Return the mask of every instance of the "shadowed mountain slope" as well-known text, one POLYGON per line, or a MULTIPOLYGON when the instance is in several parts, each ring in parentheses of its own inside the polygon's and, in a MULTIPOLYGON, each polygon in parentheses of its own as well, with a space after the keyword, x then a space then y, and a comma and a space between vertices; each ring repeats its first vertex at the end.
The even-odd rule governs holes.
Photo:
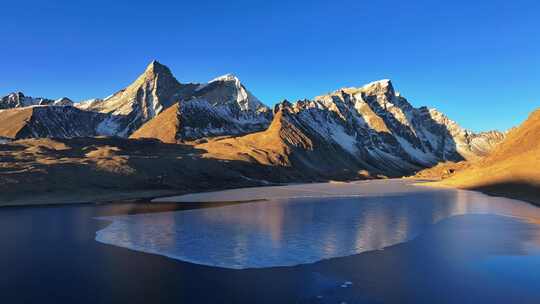
POLYGON ((0 110, 0 137, 15 139, 41 137, 59 137, 63 138, 80 137, 90 137, 99 135, 98 126, 108 117, 104 114, 80 110, 71 106, 31 106, 29 107, 0 110))
POLYGON ((318 179, 314 176, 308 176, 290 167, 268 166, 240 161, 228 161, 204 157, 204 151, 190 145, 178 144, 165 144, 155 140, 133 140, 110 137, 84 138, 59 139, 37 138, 18 140, 0 144, 0 205, 12 204, 69 203, 135 198, 260 185, 264 185, 273 182, 313 181, 318 179))

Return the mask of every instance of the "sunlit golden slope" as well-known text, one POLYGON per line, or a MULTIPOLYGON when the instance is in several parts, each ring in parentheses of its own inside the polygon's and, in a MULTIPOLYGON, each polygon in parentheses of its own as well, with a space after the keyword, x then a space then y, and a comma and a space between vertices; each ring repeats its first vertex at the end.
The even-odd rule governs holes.
POLYGON ((168 108, 162 113, 151 120, 133 133, 130 137, 135 139, 140 138, 154 138, 159 140, 165 143, 177 143, 177 135, 179 132, 180 127, 179 114, 178 116, 179 105, 177 102, 176 104, 168 108))
POLYGON ((16 109, 4 110, 0 111, 0 120, 2 123, 0 126, 0 136, 8 138, 16 138, 23 130, 27 123, 31 119, 33 112, 33 108, 27 107, 28 108, 16 109))
POLYGON ((278 166, 293 168, 303 176, 327 178, 337 178, 368 177, 368 172, 375 172, 371 168, 356 161, 338 147, 331 145, 308 130, 285 108, 277 111, 271 124, 267 130, 242 136, 208 139, 208 141, 194 146, 198 149, 206 151, 206 158, 242 161, 269 166, 278 166))
POLYGON ((540 108, 530 115, 528 119, 519 127, 512 130, 507 137, 491 154, 481 161, 472 164, 470 168, 460 171, 453 176, 436 184, 479 190, 498 195, 508 196, 530 201, 540 204, 540 108))

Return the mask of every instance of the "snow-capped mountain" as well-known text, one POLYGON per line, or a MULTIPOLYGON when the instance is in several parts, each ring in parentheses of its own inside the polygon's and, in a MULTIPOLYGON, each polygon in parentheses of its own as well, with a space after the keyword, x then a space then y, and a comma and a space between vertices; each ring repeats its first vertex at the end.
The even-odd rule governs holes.
POLYGON ((74 102, 70 99, 66 97, 62 97, 62 98, 57 99, 50 105, 59 106, 73 106, 74 104, 74 102))
POLYGON ((399 176, 411 174, 419 169, 432 166, 441 161, 470 159, 483 155, 489 151, 504 138, 504 134, 496 131, 478 134, 465 130, 438 111, 424 107, 414 108, 406 99, 395 92, 390 80, 381 80, 356 88, 345 88, 329 94, 316 97, 311 100, 303 100, 292 103, 285 101, 275 106, 273 122, 266 131, 238 137, 211 140, 197 147, 208 152, 210 157, 247 161, 267 165, 291 167, 310 176, 320 176, 326 178, 385 175, 390 176, 399 176))
POLYGON ((239 111, 245 111, 243 112, 253 111, 268 110, 268 108, 250 92, 247 90, 237 77, 231 74, 226 74, 210 81, 206 84, 199 85, 193 95, 193 99, 205 100, 214 105, 221 105, 234 106, 239 111))
MULTIPOLYGON (((145 123, 173 105, 182 104, 179 108, 181 115, 181 128, 176 136, 181 140, 195 139, 208 136, 244 134, 265 129, 269 124, 272 118, 272 111, 263 104, 234 76, 229 74, 216 78, 205 84, 190 83, 182 84, 176 80, 169 68, 156 61, 152 61, 145 70, 131 85, 104 99, 94 99, 75 104, 69 99, 65 97, 57 100, 27 97, 20 93, 14 93, 2 98, 0 102, 0 109, 20 108, 38 105, 63 106, 74 106, 86 112, 101 113, 97 116, 100 120, 95 128, 96 135, 128 137, 145 123)), ((77 132, 70 134, 68 130, 55 136, 75 137, 77 132)), ((35 110, 41 112, 47 110, 35 110)))
POLYGON ((191 94, 175 104, 173 109, 168 110, 147 123, 133 133, 132 138, 149 137, 156 137, 167 142, 174 142, 182 140, 193 140, 205 137, 210 137, 224 135, 239 135, 263 130, 267 128, 272 119, 272 111, 261 102, 250 92, 245 87, 236 76, 228 74, 212 80, 205 84, 198 84, 191 94), (163 127, 165 122, 171 124, 164 131, 163 127))
MULTIPOLYGON (((477 134, 463 128, 439 111, 425 107, 415 108, 395 90, 390 80, 376 81, 360 87, 344 88, 331 93, 292 103, 285 101, 276 105, 273 112, 253 95, 234 75, 228 74, 214 79, 204 84, 177 82, 170 69, 154 60, 131 85, 104 99, 95 99, 77 104, 66 98, 56 100, 26 97, 21 93, 14 93, 0 99, 0 113, 0 135, 7 138, 38 137, 115 136, 138 138, 156 138, 168 143, 187 142, 203 138, 212 138, 203 148, 216 157, 252 161, 267 165, 298 167, 320 176, 339 176, 345 173, 352 175, 365 171, 372 175, 382 174, 393 176, 408 174, 447 160, 456 161, 475 158, 486 155, 506 136, 502 133, 494 131, 477 134), (231 138, 214 138, 219 136, 228 136, 231 138)), ((194 145, 205 144, 203 140, 194 145)))
POLYGON ((40 97, 34 98, 35 97, 26 96, 21 92, 14 92, 0 98, 0 109, 6 109, 26 107, 30 106, 39 105, 57 105, 62 106, 69 105, 73 105, 73 101, 66 97, 60 98, 56 100, 49 99, 40 97))
POLYGON ((38 97, 40 98, 29 97, 31 96, 26 96, 21 92, 16 92, 8 94, 0 99, 0 109, 4 109, 17 108, 35 105, 46 105, 54 103, 54 100, 38 97))
POLYGON ((190 96, 197 86, 194 84, 182 84, 178 82, 171 72, 169 68, 156 61, 152 61, 147 67, 143 74, 138 77, 131 85, 104 99, 95 99, 83 102, 77 105, 78 108, 86 110, 109 114, 113 115, 112 119, 103 124, 100 128, 107 134, 127 137, 144 123, 178 101, 190 96))
POLYGON ((237 137, 214 138, 195 146, 195 148, 206 152, 205 157, 210 158, 255 163, 263 168, 280 167, 289 171, 282 177, 291 176, 299 180, 322 180, 330 178, 351 178, 359 176, 361 169, 374 173, 375 169, 367 164, 363 164, 349 152, 343 150, 340 146, 329 140, 322 134, 312 129, 304 119, 292 111, 290 103, 285 102, 276 106, 273 121, 266 130, 237 137))
POLYGON ((186 141, 199 139, 205 137, 240 135, 260 131, 266 129, 270 123, 272 118, 272 112, 266 107, 253 111, 244 110, 239 110, 236 103, 214 105, 203 99, 194 99, 180 102, 172 106, 145 124, 131 135, 131 138, 157 138, 164 142, 172 143, 180 141, 186 141))
POLYGON ((13 139, 41 137, 66 138, 81 137, 91 137, 101 135, 98 131, 98 126, 110 116, 106 114, 80 110, 72 106, 46 105, 48 106, 31 106, 19 108, 0 110, 0 137, 13 139))
POLYGON ((321 137, 352 156, 360 162, 377 168, 384 172, 390 172, 398 175, 412 172, 420 168, 432 166, 441 161, 451 160, 456 161, 483 156, 504 138, 504 134, 496 131, 477 134, 462 128, 437 110, 424 107, 415 108, 403 97, 395 91, 390 80, 381 80, 356 88, 345 88, 326 95, 316 97, 312 100, 305 100, 294 103, 283 102, 276 108, 295 117, 295 123, 310 136, 321 137))
POLYGON ((169 68, 153 60, 144 72, 133 84, 113 95, 104 99, 96 99, 78 104, 79 108, 113 115, 113 117, 100 126, 101 130, 109 135, 128 136, 149 120, 155 117, 170 106, 180 102, 183 115, 182 119, 183 133, 180 137, 188 139, 193 139, 207 136, 240 134, 263 129, 270 123, 272 112, 246 89, 235 76, 227 75, 217 78, 205 84, 182 84, 178 82, 171 72, 169 68))
POLYGON ((180 102, 178 114, 180 115, 180 128, 178 138, 184 140, 188 140, 223 135, 239 135, 263 130, 267 128, 272 119, 272 111, 262 103, 242 85, 238 78, 230 74, 228 74, 210 81, 209 83, 199 86, 195 91, 191 99, 180 102))

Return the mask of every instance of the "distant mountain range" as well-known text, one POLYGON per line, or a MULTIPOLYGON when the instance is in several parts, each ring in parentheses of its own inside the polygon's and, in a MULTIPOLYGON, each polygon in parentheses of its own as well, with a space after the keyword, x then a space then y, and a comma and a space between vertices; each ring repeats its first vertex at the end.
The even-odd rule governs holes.
POLYGON ((229 160, 238 160, 264 165, 291 167, 322 176, 403 176, 446 160, 457 161, 486 156, 506 135, 497 131, 475 133, 464 129, 437 110, 424 107, 415 108, 395 90, 390 80, 381 80, 356 88, 345 88, 312 99, 294 102, 282 101, 271 110, 260 101, 233 75, 224 75, 204 84, 177 82, 170 69, 154 60, 133 83, 109 97, 74 103, 67 98, 56 100, 28 97, 20 93, 13 93, 0 99, 0 135, 4 140, 39 137, 62 138, 105 136, 158 139, 166 143, 185 143, 205 150, 207 157, 229 160))
POLYGON ((21 92, 15 92, 0 98, 0 110, 3 109, 19 108, 24 107, 39 105, 61 105, 59 106, 73 105, 73 101, 66 97, 55 100, 43 98, 35 98, 26 96, 21 92))

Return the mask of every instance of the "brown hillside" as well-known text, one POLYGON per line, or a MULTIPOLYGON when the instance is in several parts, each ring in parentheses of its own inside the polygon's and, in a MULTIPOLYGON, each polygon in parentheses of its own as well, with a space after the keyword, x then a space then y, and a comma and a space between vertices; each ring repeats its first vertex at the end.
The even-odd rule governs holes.
POLYGON ((276 112, 272 122, 267 130, 260 132, 238 137, 226 137, 210 139, 206 142, 195 146, 198 149, 207 151, 204 157, 215 159, 222 159, 248 162, 257 164, 293 168, 301 177, 328 179, 365 178, 382 173, 357 161, 339 147, 330 144, 308 129, 284 108, 276 112))
POLYGON ((154 138, 166 143, 173 143, 182 142, 205 152, 203 158, 230 161, 239 161, 251 164, 266 166, 276 166, 293 169, 297 177, 311 180, 316 179, 342 179, 362 177, 368 177, 382 174, 382 172, 362 163, 345 151, 338 145, 331 144, 319 134, 313 131, 286 106, 277 109, 271 124, 266 130, 240 136, 216 137, 190 142, 180 140, 181 129, 184 122, 178 113, 180 105, 176 104, 151 120, 133 134, 130 138, 154 138))
POLYGON ((165 143, 177 143, 177 134, 179 133, 180 123, 179 114, 178 116, 179 105, 177 102, 176 104, 168 108, 159 115, 158 115, 149 121, 131 135, 130 138, 154 138, 159 140, 165 143))
POLYGON ((16 138, 19 133, 23 130, 27 123, 31 118, 33 114, 33 108, 25 108, 21 109, 16 109, 4 110, 0 111, 0 122, 2 122, 0 125, 0 137, 12 138, 16 138))
POLYGON ((486 160, 487 163, 494 163, 494 162, 511 158, 517 155, 538 152, 540 151, 540 109, 536 109, 521 126, 512 130, 500 146, 492 152, 486 160))
POLYGON ((540 109, 532 113, 526 121, 519 127, 511 131, 505 140, 487 157, 483 160, 474 164, 469 168, 459 172, 453 176, 435 184, 462 188, 479 190, 494 194, 518 198, 540 204, 540 109))
POLYGON ((280 110, 275 116, 271 124, 267 130, 243 136, 235 137, 210 139, 207 143, 199 144, 197 148, 203 149, 209 152, 205 156, 212 158, 251 161, 266 165, 277 165, 292 166, 289 157, 294 147, 310 150, 313 150, 313 142, 295 126, 288 121, 283 117, 284 113, 280 110))
POLYGON ((470 167, 473 161, 468 161, 454 162, 448 161, 446 162, 442 162, 433 167, 422 170, 416 173, 412 178, 438 180, 448 178, 458 172, 470 167))
POLYGON ((204 157, 204 151, 187 144, 169 144, 161 143, 155 140, 109 138, 36 139, 17 140, 0 145, 0 205, 51 203, 68 203, 90 201, 106 201, 112 199, 152 196, 179 193, 194 192, 268 184, 272 182, 285 182, 300 181, 299 177, 305 177, 293 169, 279 166, 263 166, 256 163, 241 161, 226 161, 204 157))

